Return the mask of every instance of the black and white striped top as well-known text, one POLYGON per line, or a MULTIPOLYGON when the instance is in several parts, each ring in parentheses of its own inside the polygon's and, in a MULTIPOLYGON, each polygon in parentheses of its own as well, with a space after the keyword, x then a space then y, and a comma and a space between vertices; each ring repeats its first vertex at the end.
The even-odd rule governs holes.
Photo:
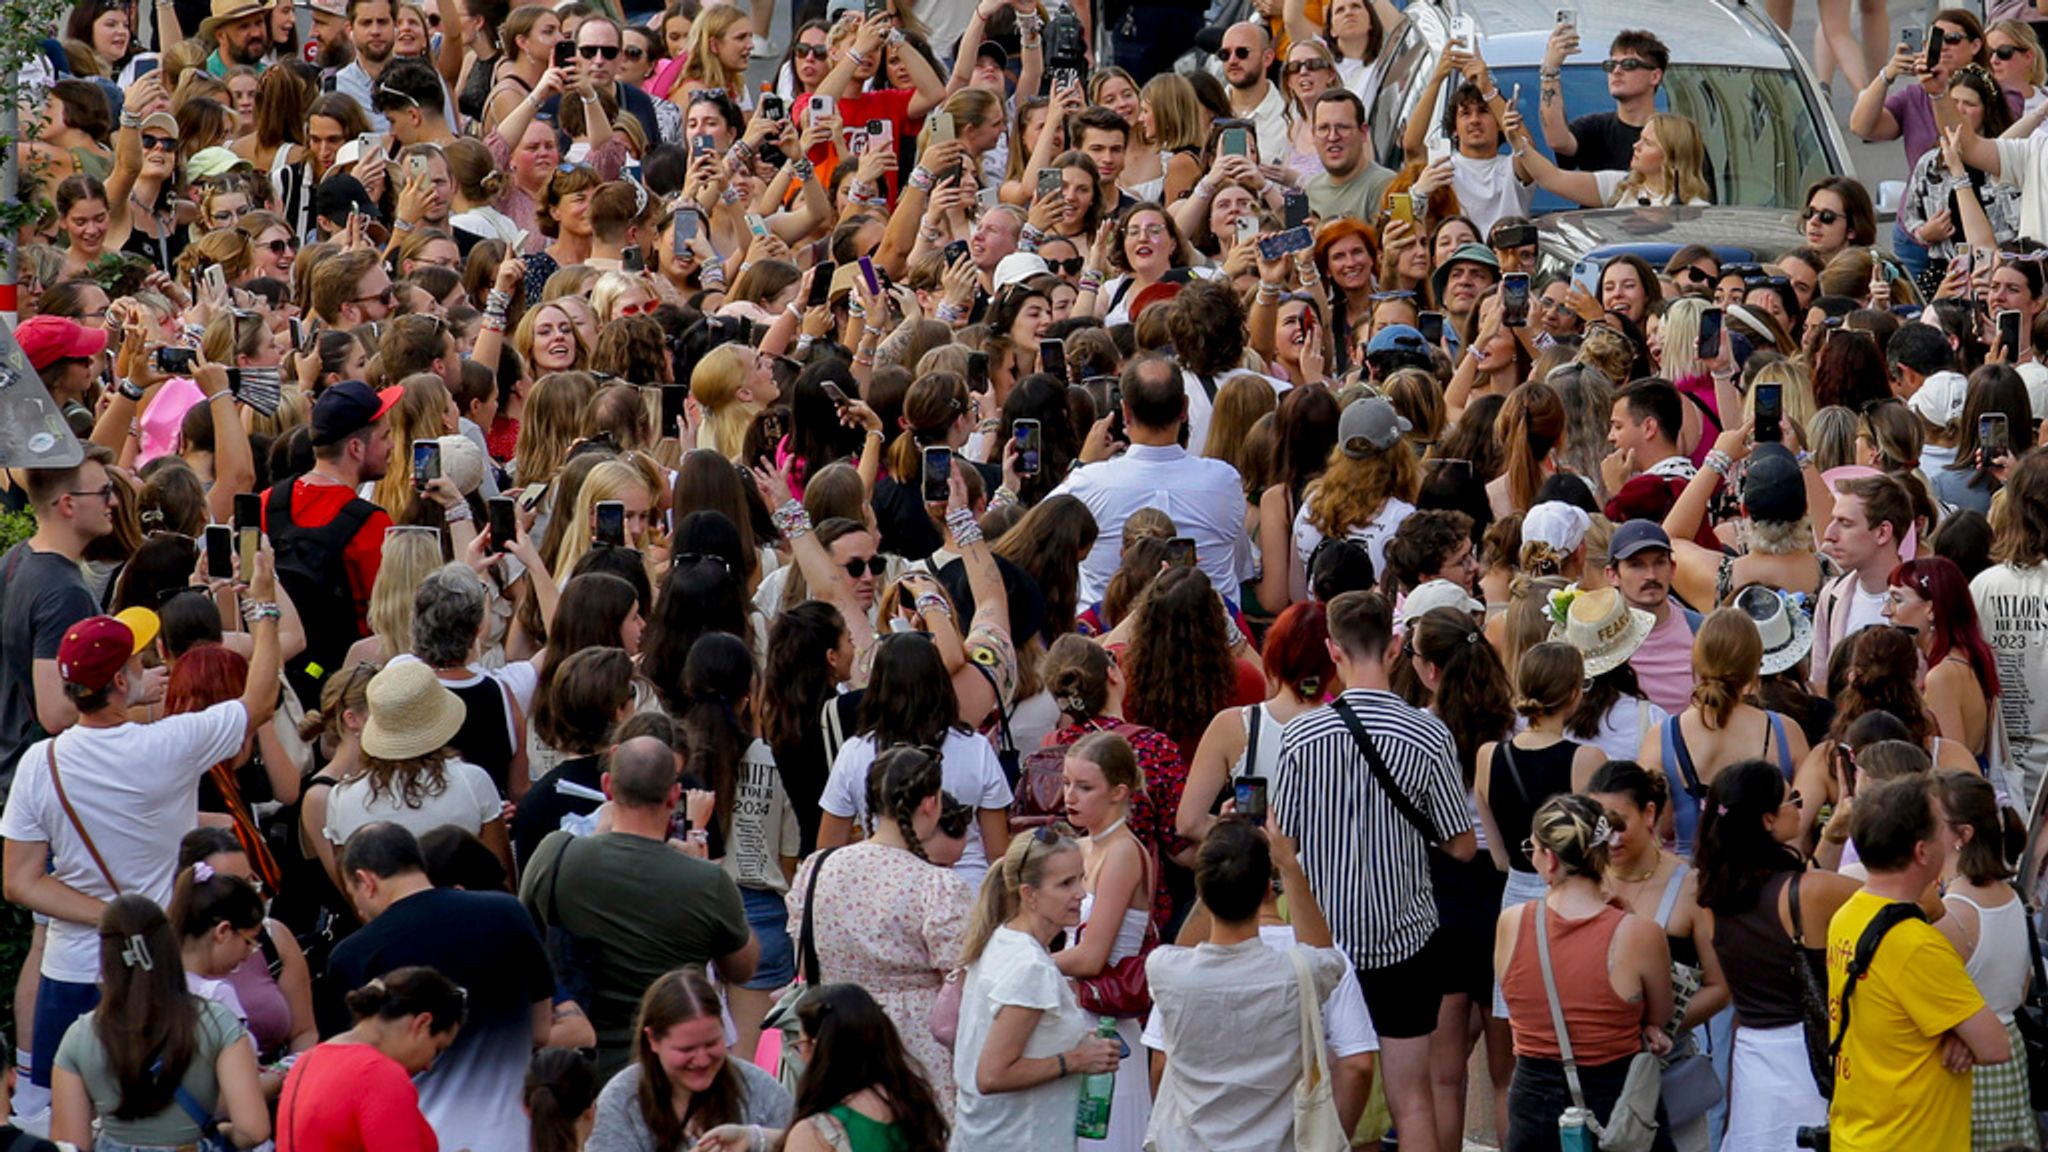
MULTIPOLYGON (((1271 818, 1278 829, 1297 841, 1303 871, 1331 926, 1335 942, 1361 970, 1390 966, 1420 953, 1438 925, 1425 841, 1418 831, 1380 791, 1361 747, 1332 707, 1324 706, 1300 715, 1286 725, 1270 795, 1271 818)), ((1451 735, 1439 720, 1387 691, 1354 689, 1342 696, 1369 731, 1384 763, 1405 794, 1435 825, 1440 843, 1472 828, 1451 735)))

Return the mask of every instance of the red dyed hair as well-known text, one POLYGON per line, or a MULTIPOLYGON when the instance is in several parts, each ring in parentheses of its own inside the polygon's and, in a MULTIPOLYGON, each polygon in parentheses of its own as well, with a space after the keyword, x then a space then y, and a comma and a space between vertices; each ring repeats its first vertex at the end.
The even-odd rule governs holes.
POLYGON ((1261 657, 1266 672, 1280 683, 1286 684, 1311 703, 1320 702, 1333 682, 1335 669, 1327 647, 1328 633, 1325 608, 1321 603, 1309 601, 1290 605, 1268 630, 1261 657))
POLYGON ((1907 587, 1929 602, 1932 609, 1933 627, 1928 658, 1929 666, 1940 663, 1952 651, 1960 651, 1982 685, 1987 699, 1999 694, 1999 682, 1994 655, 1983 635, 1967 579, 1959 567, 1948 558, 1939 556, 1906 561, 1897 566, 1888 576, 1888 587, 1907 587))
POLYGON ((194 647, 176 661, 166 690, 165 709, 167 715, 196 712, 242 696, 248 673, 248 663, 245 658, 221 645, 209 643, 194 647))
POLYGON ((1338 242, 1348 237, 1356 236, 1364 241, 1374 268, 1378 266, 1381 248, 1378 232, 1371 226, 1351 217, 1339 217, 1324 224, 1317 232, 1313 252, 1313 260, 1322 276, 1328 278, 1328 251, 1338 242))

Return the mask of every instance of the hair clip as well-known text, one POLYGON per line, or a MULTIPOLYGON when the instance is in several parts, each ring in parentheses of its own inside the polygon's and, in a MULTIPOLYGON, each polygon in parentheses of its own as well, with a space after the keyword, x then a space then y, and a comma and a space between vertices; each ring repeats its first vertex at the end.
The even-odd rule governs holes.
POLYGON ((153 960, 144 937, 137 935, 128 935, 126 939, 126 945, 121 955, 124 964, 130 968, 140 967, 146 972, 154 970, 153 960))
POLYGON ((1717 816, 1724 817, 1728 814, 1728 807, 1724 804, 1717 804, 1716 811, 1717 816))
POLYGON ((202 883, 212 880, 216 874, 215 870, 203 860, 193 864, 193 875, 196 882, 202 883))

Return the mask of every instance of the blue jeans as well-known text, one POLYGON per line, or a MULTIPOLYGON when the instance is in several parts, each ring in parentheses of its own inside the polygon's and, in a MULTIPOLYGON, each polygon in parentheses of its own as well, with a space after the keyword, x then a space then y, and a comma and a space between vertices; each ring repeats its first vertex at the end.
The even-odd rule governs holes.
POLYGON ((96 984, 63 982, 44 977, 40 980, 34 1010, 34 1042, 30 1080, 36 1087, 50 1087, 56 1052, 70 1025, 97 1006, 101 992, 96 984))
POLYGON ((759 944, 759 958, 754 976, 741 986, 752 990, 776 991, 788 986, 795 978, 795 960, 787 905, 782 894, 743 886, 739 889, 749 923, 759 944))
POLYGON ((1894 254, 1909 276, 1917 279, 1925 270, 1928 264, 1928 249, 1908 233, 1903 226, 1895 221, 1892 238, 1894 254))

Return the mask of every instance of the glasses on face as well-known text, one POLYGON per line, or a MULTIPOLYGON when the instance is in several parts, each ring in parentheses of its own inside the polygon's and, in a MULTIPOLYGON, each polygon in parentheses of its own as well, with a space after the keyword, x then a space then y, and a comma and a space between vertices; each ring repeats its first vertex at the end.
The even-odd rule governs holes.
POLYGON ((1135 225, 1125 228, 1126 237, 1134 239, 1155 239, 1164 237, 1167 233, 1163 224, 1148 224, 1146 225, 1135 225))
POLYGON ((636 302, 621 305, 616 308, 616 315, 624 317, 636 316, 651 310, 652 305, 636 302))
POLYGON ((1218 48, 1216 55, 1218 59, 1224 61, 1250 59, 1253 54, 1253 50, 1247 46, 1227 47, 1218 48))
POLYGON ((272 240, 257 246, 269 251, 274 255, 282 255, 296 250, 296 242, 289 238, 272 240))
POLYGON ((2002 45, 1991 50, 1992 55, 2000 61, 2008 61, 2026 51, 2024 47, 2017 45, 2002 45))
POLYGON ((1699 268, 1689 266, 1680 269, 1672 274, 1675 279, 1679 279, 1703 286, 1714 282, 1715 276, 1699 268))
POLYGON ((1617 59, 1610 59, 1602 62, 1601 67, 1604 72, 1611 75, 1617 72, 1625 72, 1630 73, 1647 70, 1652 70, 1654 66, 1637 58, 1628 57, 1617 59))
POLYGON ((178 138, 151 134, 141 134, 141 141, 142 149, 146 152, 154 152, 175 153, 178 147, 179 142, 178 138))
POLYGON ((113 483, 109 482, 100 488, 92 490, 75 490, 65 493, 73 498, 95 498, 105 501, 111 502, 115 495, 116 489, 113 483))
POLYGON ((1773 275, 1769 276, 1752 276, 1744 278, 1744 284, 1746 288, 1764 288, 1783 289, 1792 287, 1789 278, 1782 275, 1773 275))
POLYGON ((1803 807, 1803 798, 1801 793, 1797 788, 1789 789, 1780 806, 1803 807))
POLYGON ((1313 58, 1305 60, 1288 62, 1283 67, 1282 71, 1284 76, 1293 76, 1303 72, 1316 73, 1330 70, 1332 66, 1329 62, 1318 58, 1313 58))
POLYGON ((613 45, 580 45, 577 52, 583 59, 596 59, 615 60, 621 55, 621 46, 613 45))
POLYGON ((1930 40, 1936 40, 1948 46, 1954 46, 1962 44, 1966 38, 1963 34, 1955 32, 1944 32, 1938 29, 1933 29, 1930 35, 1930 40))
POLYGON ((1831 226, 1845 219, 1843 215, 1832 210, 1808 207, 1801 214, 1802 220, 1811 221, 1817 219, 1825 226, 1831 226))
POLYGON ((829 55, 829 49, 826 45, 799 43, 793 47, 793 55, 795 59, 802 59, 825 60, 829 55))
POLYGON ((395 295, 393 287, 388 285, 379 293, 373 295, 351 298, 350 303, 357 303, 375 301, 388 306, 394 301, 395 295))
POLYGON ((1046 259, 1046 263, 1049 269, 1058 275, 1071 276, 1078 275, 1085 264, 1085 257, 1076 256, 1068 259, 1046 259))
POLYGON ((621 54, 626 60, 639 61, 645 57, 645 49, 635 46, 628 46, 622 49, 621 54))
POLYGON ((851 578, 858 579, 864 574, 879 578, 886 569, 886 562, 879 554, 864 558, 856 557, 847 561, 843 566, 851 578))

